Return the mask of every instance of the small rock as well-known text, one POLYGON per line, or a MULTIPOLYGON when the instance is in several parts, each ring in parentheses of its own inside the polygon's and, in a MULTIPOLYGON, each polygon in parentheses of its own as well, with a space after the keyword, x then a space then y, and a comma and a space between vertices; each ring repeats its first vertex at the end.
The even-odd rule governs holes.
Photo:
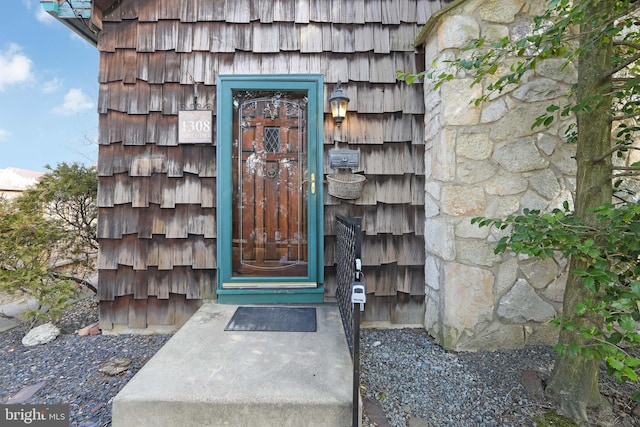
POLYGON ((100 333, 99 324, 100 323, 96 322, 81 329, 77 331, 78 336, 97 335, 100 333))
POLYGON ((93 413, 101 409, 105 406, 106 406, 104 402, 101 402, 93 406, 90 410, 91 413, 93 413))
POLYGON ((23 337, 22 342, 23 346, 35 346, 40 344, 44 344, 48 343, 52 341, 60 334, 60 330, 50 322, 32 329, 23 337))
POLYGON ((109 361, 104 364, 99 370, 99 372, 103 373, 110 376, 115 376, 120 374, 128 370, 132 362, 130 359, 125 358, 121 357, 122 358, 116 358, 109 361))
POLYGON ((377 347, 381 345, 382 344, 381 341, 376 341, 373 343, 373 347, 377 347))
POLYGON ((540 399, 544 399, 544 388, 541 380, 535 371, 528 370, 522 372, 521 377, 521 382, 524 387, 531 396, 540 399))
POLYGON ((46 383, 46 381, 42 381, 35 384, 25 387, 12 397, 4 402, 2 403, 9 404, 21 404, 25 402, 41 389, 46 383))

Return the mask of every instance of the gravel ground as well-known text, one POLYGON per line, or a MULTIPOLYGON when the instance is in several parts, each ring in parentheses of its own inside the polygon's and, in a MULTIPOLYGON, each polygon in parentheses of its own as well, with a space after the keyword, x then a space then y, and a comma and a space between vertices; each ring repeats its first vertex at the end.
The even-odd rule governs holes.
MULTIPOLYGON (((556 355, 550 347, 530 347, 522 350, 454 353, 443 351, 424 330, 409 329, 397 330, 369 330, 361 330, 361 386, 363 395, 382 407, 390 426, 398 427, 413 426, 445 427, 534 426, 533 418, 557 409, 556 405, 544 397, 541 384, 551 375, 556 355), (532 377, 540 379, 536 381, 526 381, 532 377), (527 390, 522 384, 532 384, 527 390)), ((637 384, 622 386, 601 372, 600 379, 601 391, 613 405, 613 413, 599 419, 598 426, 640 426, 640 410, 632 402, 630 396, 640 390, 637 384)), ((365 417, 365 426, 383 425, 365 417)))
POLYGON ((61 329, 61 335, 49 344, 32 347, 24 347, 20 341, 27 331, 26 327, 19 327, 0 334, 0 403, 4 403, 24 388, 44 381, 45 385, 24 403, 43 404, 70 403, 70 426, 79 427, 93 427, 110 425, 111 417, 111 401, 118 392, 171 336, 165 335, 136 336, 132 335, 115 336, 99 335, 80 337, 74 331, 97 321, 97 304, 94 297, 79 301, 60 321, 54 323, 61 329), (108 376, 98 371, 107 361, 122 357, 129 359, 132 363, 127 371, 117 376, 108 376))
MULTIPOLYGON (((545 380, 550 375, 555 355, 549 347, 538 347, 513 351, 463 353, 444 352, 424 331, 415 329, 389 330, 364 329, 361 333, 361 389, 366 405, 363 426, 396 427, 533 426, 533 417, 541 415, 556 406, 530 387, 528 392, 523 385, 523 372, 545 380), (381 410, 377 415, 371 408, 381 410)), ((27 330, 25 325, 0 334, 0 403, 4 403, 26 387, 45 382, 44 386, 24 403, 71 403, 71 427, 109 426, 111 419, 111 401, 118 392, 171 336, 167 335, 78 336, 75 331, 97 320, 97 303, 94 297, 77 302, 56 324, 63 333, 51 343, 35 347, 23 347, 21 340, 27 330), (107 361, 124 357, 132 361, 128 371, 116 376, 109 376, 98 371, 107 361)), ((622 386, 601 374, 601 390, 614 405, 614 413, 600 425, 640 426, 640 410, 630 400, 631 393, 639 391, 637 384, 622 386)))

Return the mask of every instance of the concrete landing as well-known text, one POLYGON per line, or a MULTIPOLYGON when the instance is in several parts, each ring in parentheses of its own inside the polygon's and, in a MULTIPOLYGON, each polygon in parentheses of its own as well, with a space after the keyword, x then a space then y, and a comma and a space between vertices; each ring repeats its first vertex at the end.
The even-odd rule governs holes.
POLYGON ((223 331, 238 306, 206 303, 134 377, 113 400, 112 427, 209 426, 350 427, 352 417, 352 364, 337 305, 317 305, 317 332, 241 332, 223 331))

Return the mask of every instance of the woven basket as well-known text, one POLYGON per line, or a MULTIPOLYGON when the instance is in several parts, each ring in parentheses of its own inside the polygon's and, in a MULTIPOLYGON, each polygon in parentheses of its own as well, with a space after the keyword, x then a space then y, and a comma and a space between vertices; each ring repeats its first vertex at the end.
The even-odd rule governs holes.
POLYGON ((329 194, 335 197, 343 199, 357 199, 361 196, 363 187, 366 181, 366 177, 358 174, 327 174, 328 186, 328 190, 329 194))

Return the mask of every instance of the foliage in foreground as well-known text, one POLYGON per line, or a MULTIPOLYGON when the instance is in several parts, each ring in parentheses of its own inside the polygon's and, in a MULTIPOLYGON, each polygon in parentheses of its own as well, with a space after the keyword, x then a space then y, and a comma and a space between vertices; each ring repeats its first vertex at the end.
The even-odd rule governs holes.
POLYGON ((20 205, 19 201, 0 199, 0 289, 11 294, 21 291, 26 297, 37 299, 39 307, 25 311, 24 316, 32 322, 54 319, 65 309, 76 288, 72 281, 58 278, 54 267, 57 243, 63 238, 65 231, 57 221, 45 218, 41 211, 20 205), (39 308, 47 307, 46 314, 39 308))
POLYGON ((25 296, 37 300, 38 308, 25 310, 24 316, 33 324, 40 321, 56 319, 69 304, 70 300, 82 285, 95 290, 84 278, 84 274, 88 271, 97 248, 96 239, 96 215, 97 178, 94 170, 77 164, 68 165, 64 163, 54 169, 48 168, 51 172, 45 175, 40 182, 17 198, 11 200, 0 198, 0 290, 10 293, 22 292, 25 296))
MULTIPOLYGON (((592 227, 570 212, 566 202, 563 210, 556 209, 549 213, 525 209, 523 215, 511 215, 504 219, 473 218, 472 222, 482 226, 492 226, 509 232, 499 240, 494 252, 501 253, 511 248, 515 253, 545 259, 560 253, 566 257, 572 256, 583 261, 586 268, 570 272, 581 277, 584 285, 593 296, 577 304, 576 315, 589 319, 588 326, 577 326, 570 322, 561 323, 564 329, 574 330, 590 343, 583 346, 575 344, 557 344, 555 348, 561 356, 565 355, 574 356, 579 355, 592 360, 604 360, 609 373, 621 381, 637 381, 640 370, 640 359, 628 351, 640 342, 640 334, 636 322, 640 320, 640 264, 637 259, 640 254, 640 203, 629 203, 616 207, 609 205, 600 206, 592 210, 603 227, 592 227)), ((560 319, 555 319, 556 325, 561 325, 560 319)))
POLYGON ((533 420, 537 427, 578 427, 578 424, 573 420, 569 418, 563 416, 557 413, 552 411, 547 411, 543 416, 539 417, 534 417, 533 420))
POLYGON ((472 79, 472 85, 482 84, 483 93, 474 101, 477 105, 528 81, 542 61, 552 59, 577 68, 577 80, 567 95, 549 103, 545 112, 533 121, 532 126, 548 127, 575 116, 576 122, 566 127, 565 138, 576 145, 576 167, 575 217, 565 210, 544 214, 531 210, 501 221, 477 219, 485 225, 493 224, 501 228, 513 227, 514 234, 500 242, 499 251, 510 247, 520 253, 541 257, 552 256, 554 249, 571 258, 572 273, 568 277, 563 305, 563 319, 556 322, 562 327, 558 348, 560 356, 545 390, 567 413, 577 420, 588 421, 587 408, 605 408, 606 403, 599 393, 597 380, 599 359, 604 358, 611 373, 622 380, 637 380, 638 359, 626 351, 639 341, 634 327, 638 317, 637 249, 634 240, 638 237, 636 203, 622 206, 619 212, 610 206, 595 208, 616 199, 624 200, 639 187, 640 165, 637 158, 640 109, 637 90, 640 85, 640 3, 635 0, 548 0, 546 11, 533 19, 531 31, 519 38, 505 37, 499 40, 481 38, 471 43, 452 59, 444 59, 419 74, 398 73, 398 78, 409 83, 426 76, 435 90, 460 76, 472 79), (608 221, 608 228, 599 222, 608 221))

